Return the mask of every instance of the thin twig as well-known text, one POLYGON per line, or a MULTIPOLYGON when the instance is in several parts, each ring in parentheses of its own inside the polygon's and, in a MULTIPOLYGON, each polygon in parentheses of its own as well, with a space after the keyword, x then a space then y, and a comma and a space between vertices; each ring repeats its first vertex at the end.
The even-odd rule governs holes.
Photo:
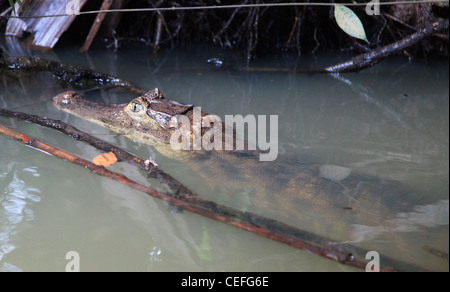
POLYGON ((10 13, 12 11, 12 7, 7 8, 4 12, 3 11, 0 15, 0 17, 3 17, 10 13))
POLYGON ((153 53, 156 54, 158 50, 159 50, 162 31, 162 24, 163 20, 162 17, 163 17, 161 13, 158 13, 157 16, 157 21, 155 31, 155 40, 153 46, 153 53))
MULTIPOLYGON (((229 19, 220 31, 215 35, 213 40, 215 41, 219 39, 223 33, 229 26, 238 12, 239 12, 241 8, 236 8, 229 19)), ((243 2, 245 4, 249 1, 247 0, 243 2)))
POLYGON ((423 246, 422 249, 430 253, 431 254, 444 259, 449 260, 449 254, 440 250, 434 248, 429 246, 423 246))
POLYGON ((384 12, 383 11, 383 15, 392 20, 399 23, 404 26, 412 30, 417 31, 417 28, 410 25, 399 19, 388 13, 384 12))

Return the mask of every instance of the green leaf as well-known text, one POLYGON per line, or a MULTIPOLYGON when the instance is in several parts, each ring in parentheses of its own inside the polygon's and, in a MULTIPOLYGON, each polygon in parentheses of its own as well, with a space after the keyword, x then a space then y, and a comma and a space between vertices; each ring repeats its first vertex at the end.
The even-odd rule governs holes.
POLYGON ((17 0, 18 5, 19 3, 20 11, 23 11, 23 5, 21 1, 22 0, 17 0))
POLYGON ((360 20, 356 14, 352 10, 347 7, 340 4, 335 4, 335 9, 334 13, 336 21, 339 26, 344 32, 353 37, 363 40, 368 43, 369 43, 366 36, 364 28, 360 20))
POLYGON ((16 16, 18 16, 16 14, 14 2, 13 0, 8 0, 12 9, 13 9, 15 17, 16 16))
MULTIPOLYGON (((15 9, 15 1, 11 0, 8 0, 8 3, 9 1, 11 7, 13 10, 15 16, 17 16, 16 10, 15 9)), ((19 6, 21 11, 23 11, 23 5, 21 1, 22 0, 17 0, 16 2, 17 2, 19 6)))

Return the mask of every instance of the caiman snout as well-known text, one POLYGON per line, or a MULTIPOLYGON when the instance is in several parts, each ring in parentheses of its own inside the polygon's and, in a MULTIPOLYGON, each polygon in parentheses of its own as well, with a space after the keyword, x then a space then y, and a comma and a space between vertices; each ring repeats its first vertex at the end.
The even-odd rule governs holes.
POLYGON ((62 93, 54 97, 53 97, 52 101, 53 103, 58 109, 63 110, 70 107, 76 106, 77 101, 79 101, 79 97, 77 92, 73 91, 68 91, 63 93, 62 93))

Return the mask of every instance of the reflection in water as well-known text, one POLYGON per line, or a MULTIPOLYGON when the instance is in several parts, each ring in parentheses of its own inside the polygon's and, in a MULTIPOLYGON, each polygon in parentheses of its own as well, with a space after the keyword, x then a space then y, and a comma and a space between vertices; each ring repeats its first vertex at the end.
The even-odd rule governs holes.
POLYGON ((435 227, 441 225, 449 225, 449 200, 442 200, 433 204, 418 206, 415 207, 413 212, 404 213, 397 213, 396 219, 390 219, 385 221, 383 226, 367 226, 354 224, 352 233, 354 238, 351 242, 360 242, 377 238, 383 233, 412 232, 417 231, 421 228, 426 227, 435 227))
MULTIPOLYGON (((4 173, 0 173, 0 186, 3 186, 0 196, 1 207, 0 212, 0 220, 1 224, 0 235, 0 262, 8 254, 16 249, 13 237, 18 233, 18 226, 26 222, 34 221, 34 216, 32 207, 33 203, 38 203, 41 199, 39 195, 40 191, 38 189, 28 186, 24 180, 30 173, 34 176, 39 176, 36 167, 30 167, 20 170, 14 170, 14 163, 8 163, 8 169, 3 169, 4 173)), ((5 261, 0 269, 0 271, 17 271, 21 269, 5 261)))

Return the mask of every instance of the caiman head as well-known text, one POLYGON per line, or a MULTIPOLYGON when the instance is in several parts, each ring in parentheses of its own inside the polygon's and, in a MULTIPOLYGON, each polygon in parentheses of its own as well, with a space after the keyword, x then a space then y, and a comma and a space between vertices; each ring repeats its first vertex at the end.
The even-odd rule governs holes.
POLYGON ((53 104, 59 109, 87 120, 94 122, 110 129, 115 132, 128 137, 136 141, 156 146, 163 144, 168 146, 172 134, 175 128, 169 124, 172 118, 181 115, 192 116, 193 105, 183 104, 170 100, 164 98, 159 89, 155 88, 125 104, 111 104, 87 100, 74 91, 70 91, 59 94, 53 98, 53 104))

